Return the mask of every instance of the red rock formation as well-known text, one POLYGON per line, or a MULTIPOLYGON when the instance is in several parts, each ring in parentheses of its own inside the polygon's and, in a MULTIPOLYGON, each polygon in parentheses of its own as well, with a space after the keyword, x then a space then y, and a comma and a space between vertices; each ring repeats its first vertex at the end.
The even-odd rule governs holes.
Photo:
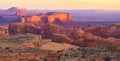
POLYGON ((27 16, 22 16, 21 18, 21 22, 24 23, 34 23, 41 22, 41 21, 46 19, 44 13, 43 15, 39 15, 27 16))
MULTIPOLYGON (((87 32, 83 32, 85 31, 80 28, 76 29, 78 28, 69 28, 65 30, 62 31, 66 33, 61 34, 57 34, 53 35, 53 40, 54 42, 67 43, 72 44, 77 46, 81 46, 79 47, 84 46, 95 46, 109 44, 120 44, 120 39, 112 38, 103 38, 99 36, 97 36, 87 32)), ((99 27, 100 26, 96 27, 99 28, 99 27)))
POLYGON ((83 46, 96 46, 100 45, 109 44, 109 42, 105 42, 104 39, 100 38, 102 37, 91 35, 93 34, 88 33, 84 33, 81 37, 80 39, 74 41, 76 42, 73 43, 74 45, 83 46), (74 43, 75 43, 76 44, 74 44, 74 43))
POLYGON ((22 23, 31 22, 29 23, 40 22, 51 23, 57 20, 59 20, 61 22, 65 22, 72 21, 71 15, 69 13, 61 12, 49 12, 49 13, 38 15, 29 16, 25 16, 21 17, 21 21, 22 23))
MULTIPOLYGON (((48 20, 49 22, 53 22, 57 19, 58 19, 62 22, 65 22, 73 20, 72 19, 70 14, 69 13, 61 12, 49 12, 52 14, 48 16, 48 20)), ((47 14, 49 14, 48 12, 47 14)))
POLYGON ((59 31, 63 28, 61 26, 53 24, 45 24, 41 26, 41 32, 42 38, 48 38, 49 39, 50 38, 51 39, 53 35, 53 34, 58 33, 59 33, 59 31))
POLYGON ((53 37, 53 42, 64 43, 68 43, 70 44, 74 41, 67 36, 68 35, 60 34, 54 34, 53 37))
POLYGON ((8 35, 7 30, 2 27, 0 27, 0 39, 4 39, 8 37, 9 37, 9 33, 8 35))
POLYGON ((13 23, 15 24, 10 24, 8 28, 9 34, 13 35, 22 34, 31 33, 36 34, 40 34, 41 33, 39 28, 35 27, 33 24, 27 23, 13 23))
POLYGON ((67 30, 66 28, 66 33, 65 34, 71 38, 71 39, 76 40, 80 38, 85 32, 80 28, 68 28, 67 30))
POLYGON ((101 26, 99 25, 98 27, 98 25, 87 28, 86 31, 98 36, 105 37, 115 37, 120 38, 120 25, 118 24, 113 24, 111 25, 101 26))

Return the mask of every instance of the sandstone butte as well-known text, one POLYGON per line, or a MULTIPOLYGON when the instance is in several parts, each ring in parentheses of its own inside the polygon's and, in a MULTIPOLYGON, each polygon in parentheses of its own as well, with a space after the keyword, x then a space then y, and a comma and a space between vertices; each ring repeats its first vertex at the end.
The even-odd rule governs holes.
POLYGON ((42 22, 47 23, 51 23, 56 21, 65 22, 72 21, 72 19, 70 13, 62 12, 48 12, 48 13, 36 15, 31 15, 33 16, 29 15, 23 16, 20 18, 22 23, 27 23, 25 22, 29 23, 42 22))

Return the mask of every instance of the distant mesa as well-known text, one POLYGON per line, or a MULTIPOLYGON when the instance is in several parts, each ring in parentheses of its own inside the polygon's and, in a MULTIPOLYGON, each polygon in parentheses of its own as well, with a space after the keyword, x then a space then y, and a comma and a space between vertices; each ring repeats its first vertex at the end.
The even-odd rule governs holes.
POLYGON ((16 11, 20 9, 17 7, 12 7, 6 10, 9 11, 16 11))
POLYGON ((9 11, 13 12, 20 11, 24 12, 28 10, 25 8, 20 8, 16 7, 12 7, 6 10, 9 11))
POLYGON ((31 15, 23 16, 21 18, 21 22, 24 23, 33 23, 38 22, 51 23, 57 23, 55 22, 61 23, 62 21, 62 23, 70 21, 72 21, 72 17, 71 17, 70 13, 62 12, 47 12, 49 13, 38 14, 40 15, 35 15, 29 16, 31 15))
POLYGON ((24 12, 27 12, 27 10, 28 9, 24 8, 12 7, 6 10, 8 13, 14 13, 16 15, 22 16, 24 12))
POLYGON ((32 10, 28 10, 25 8, 12 7, 4 11, 2 11, 2 15, 1 14, 0 17, 1 21, 2 19, 1 15, 2 17, 3 15, 3 19, 5 19, 5 21, 10 22, 20 22, 21 21, 23 23, 49 23, 62 24, 63 23, 72 21, 72 18, 70 13, 64 12, 45 12, 45 13, 38 11, 37 12, 33 10, 32 12, 32 10))

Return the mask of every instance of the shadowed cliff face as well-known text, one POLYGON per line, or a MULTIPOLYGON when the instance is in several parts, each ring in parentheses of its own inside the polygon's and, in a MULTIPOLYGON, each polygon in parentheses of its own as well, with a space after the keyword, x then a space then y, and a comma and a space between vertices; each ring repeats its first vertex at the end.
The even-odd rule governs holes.
POLYGON ((114 24, 110 25, 104 26, 99 25, 93 26, 87 28, 86 31, 98 36, 105 37, 105 38, 108 37, 113 37, 120 38, 120 25, 118 24, 114 24))
MULTIPOLYGON (((78 46, 95 46, 109 44, 120 44, 120 39, 118 38, 113 38, 116 37, 113 35, 119 35, 119 25, 113 25, 115 24, 111 25, 103 26, 98 26, 98 25, 95 27, 88 28, 84 30, 83 29, 79 27, 79 28, 77 27, 76 29, 75 27, 65 28, 59 25, 51 24, 44 24, 40 27, 42 28, 37 28, 39 27, 32 25, 34 24, 24 23, 20 23, 16 24, 10 24, 8 29, 9 33, 9 34, 14 35, 20 34, 24 34, 28 33, 37 34, 41 35, 43 39, 50 39, 54 42, 63 43, 67 43, 72 44, 78 46), (102 36, 103 34, 109 38, 102 38, 105 36, 102 36), (90 34, 90 30, 92 31, 90 34)), ((31 44, 31 42, 28 43, 31 44)))
POLYGON ((41 32, 42 38, 51 39, 52 38, 54 34, 59 33, 59 31, 63 28, 61 26, 52 24, 45 24, 41 26, 41 32))
POLYGON ((49 13, 38 15, 29 16, 25 16, 21 17, 21 22, 23 23, 27 23, 25 22, 30 23, 41 22, 48 23, 52 23, 56 21, 57 20, 59 20, 61 22, 65 22, 72 21, 71 15, 69 13, 61 12, 49 12, 49 13))
POLYGON ((9 34, 12 35, 22 34, 31 33, 36 34, 40 34, 40 29, 36 27, 32 24, 24 23, 16 23, 14 24, 10 24, 8 28, 9 34))

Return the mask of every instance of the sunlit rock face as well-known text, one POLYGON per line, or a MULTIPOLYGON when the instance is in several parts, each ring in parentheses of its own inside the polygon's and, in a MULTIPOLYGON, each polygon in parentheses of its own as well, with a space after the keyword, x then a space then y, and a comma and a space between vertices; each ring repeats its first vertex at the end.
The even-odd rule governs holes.
POLYGON ((118 24, 111 24, 113 25, 100 26, 102 25, 97 26, 99 25, 93 26, 92 26, 86 29, 86 31, 98 36, 105 37, 113 37, 120 38, 120 25, 118 24))
POLYGON ((28 16, 22 16, 21 18, 21 22, 24 23, 28 22, 30 23, 41 22, 48 23, 59 22, 63 22, 61 23, 65 22, 72 21, 71 15, 69 13, 61 12, 49 12, 45 14, 36 15, 28 16))
POLYGON ((46 14, 49 14, 48 19, 49 22, 53 22, 57 20, 58 18, 61 22, 65 22, 73 20, 72 19, 70 14, 69 13, 61 12, 50 12, 46 14))
POLYGON ((28 33, 39 34, 41 33, 39 28, 35 27, 33 24, 27 23, 12 23, 14 24, 10 24, 8 28, 9 34, 11 35, 24 34, 28 33))
POLYGON ((26 16, 21 18, 22 23, 27 23, 25 22, 30 23, 39 22, 40 20, 40 16, 26 16))

